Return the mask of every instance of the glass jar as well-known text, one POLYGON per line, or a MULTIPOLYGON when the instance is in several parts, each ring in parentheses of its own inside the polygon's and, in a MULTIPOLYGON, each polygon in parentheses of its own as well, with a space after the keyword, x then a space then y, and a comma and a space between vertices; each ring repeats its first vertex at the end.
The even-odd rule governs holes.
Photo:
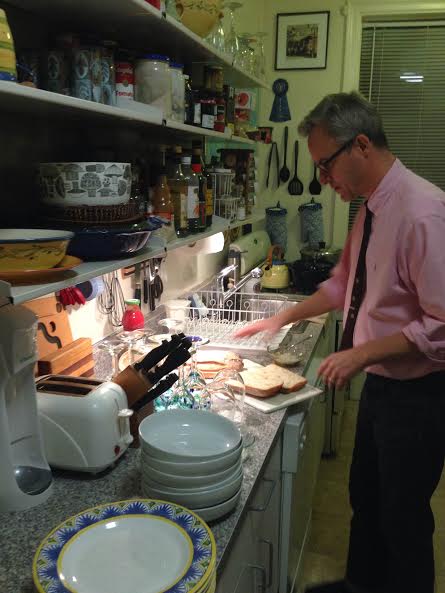
POLYGON ((144 317, 142 312, 139 306, 140 304, 139 299, 125 299, 126 309, 122 319, 123 331, 132 331, 144 328, 144 317))
POLYGON ((147 54, 136 61, 135 74, 136 91, 135 96, 137 101, 157 107, 162 111, 164 119, 170 119, 172 111, 172 84, 168 57, 157 54, 147 54))
POLYGON ((183 123, 184 119, 185 101, 185 84, 183 72, 184 65, 173 62, 170 65, 171 84, 172 92, 172 114, 171 116, 173 120, 183 123))

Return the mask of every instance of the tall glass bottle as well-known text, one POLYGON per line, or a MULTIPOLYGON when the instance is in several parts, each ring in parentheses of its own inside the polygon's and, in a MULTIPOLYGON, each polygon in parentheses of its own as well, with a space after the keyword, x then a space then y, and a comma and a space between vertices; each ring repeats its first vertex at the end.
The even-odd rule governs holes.
POLYGON ((206 179, 202 173, 202 165, 199 163, 192 163, 192 169, 198 178, 198 232, 203 232, 206 227, 206 179))
POLYGON ((163 153, 162 163, 155 187, 153 191, 153 213, 167 220, 170 224, 171 229, 174 231, 174 210, 170 190, 167 179, 167 172, 165 164, 165 153, 163 153))
POLYGON ((187 184, 187 213, 188 233, 195 234, 199 232, 199 179, 195 172, 191 168, 191 156, 184 156, 182 159, 182 169, 185 180, 187 184))
POLYGON ((179 146, 175 146, 174 150, 175 154, 174 163, 175 161, 175 167, 169 182, 174 211, 174 218, 176 235, 179 237, 186 237, 189 233, 188 229, 187 210, 187 202, 188 186, 187 181, 183 173, 181 161, 182 159, 182 148, 179 146))

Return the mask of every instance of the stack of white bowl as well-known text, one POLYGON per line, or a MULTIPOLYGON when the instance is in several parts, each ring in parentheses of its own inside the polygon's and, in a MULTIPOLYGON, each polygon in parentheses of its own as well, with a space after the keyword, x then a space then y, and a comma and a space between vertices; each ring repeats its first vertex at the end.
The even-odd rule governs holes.
POLYGON ((243 479, 242 462, 242 441, 240 433, 235 424, 226 418, 207 411, 180 409, 171 409, 154 414, 144 419, 140 425, 142 489, 143 495, 180 504, 195 512, 206 521, 214 520, 225 515, 234 509, 239 499, 243 479))

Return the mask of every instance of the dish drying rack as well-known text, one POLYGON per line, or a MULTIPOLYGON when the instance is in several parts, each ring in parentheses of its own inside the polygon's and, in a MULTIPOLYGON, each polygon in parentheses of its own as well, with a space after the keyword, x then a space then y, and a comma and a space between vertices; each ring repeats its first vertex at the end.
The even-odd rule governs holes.
POLYGON ((209 339, 211 345, 228 348, 234 347, 249 350, 266 350, 267 346, 278 347, 290 329, 291 325, 285 326, 271 339, 267 332, 260 332, 251 336, 234 340, 233 335, 235 331, 255 322, 272 316, 279 312, 293 305, 289 302, 267 300, 254 293, 236 293, 222 303, 222 294, 217 290, 205 290, 197 293, 205 307, 192 306, 189 310, 189 315, 185 322, 183 331, 188 335, 194 335, 209 339))
POLYGON ((211 173, 214 191, 214 211, 216 215, 229 220, 232 222, 236 220, 238 207, 240 202, 240 197, 232 196, 232 185, 235 175, 231 170, 223 169, 217 169, 211 173))

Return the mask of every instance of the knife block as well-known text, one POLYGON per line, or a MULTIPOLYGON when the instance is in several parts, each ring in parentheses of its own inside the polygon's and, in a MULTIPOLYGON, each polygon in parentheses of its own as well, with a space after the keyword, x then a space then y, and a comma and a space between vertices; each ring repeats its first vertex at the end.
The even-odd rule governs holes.
MULTIPOLYGON (((152 388, 152 384, 142 375, 133 368, 133 366, 127 366, 122 372, 117 375, 111 380, 120 385, 127 395, 128 405, 130 408, 138 401, 152 388)), ((150 402, 140 410, 134 413, 130 420, 130 431, 133 437, 133 443, 129 446, 136 448, 140 447, 139 436, 139 426, 143 419, 153 413, 154 409, 153 402, 150 402)))

